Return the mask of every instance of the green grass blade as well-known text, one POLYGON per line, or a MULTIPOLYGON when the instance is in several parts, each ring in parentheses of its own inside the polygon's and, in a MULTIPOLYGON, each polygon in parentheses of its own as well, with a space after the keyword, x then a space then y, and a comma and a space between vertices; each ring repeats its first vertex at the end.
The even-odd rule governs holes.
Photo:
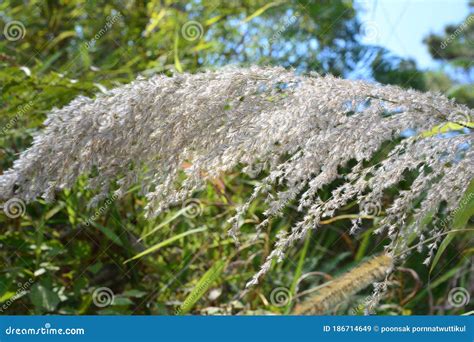
POLYGON ((176 31, 175 35, 174 46, 174 57, 175 67, 178 72, 182 74, 183 70, 179 57, 179 31, 176 31))
MULTIPOLYGON (((306 236, 303 248, 300 254, 300 255, 297 266, 292 283, 290 287, 290 294, 293 296, 295 293, 298 282, 303 272, 304 261, 305 261, 307 253, 311 238, 311 232, 308 232, 307 236, 306 236)), ((292 305, 288 305, 286 309, 285 314, 290 314, 292 305)))
POLYGON ((244 22, 248 22, 257 17, 261 15, 270 8, 273 7, 277 6, 283 3, 281 2, 283 1, 277 1, 269 3, 258 9, 252 14, 246 18, 245 18, 244 22))
POLYGON ((200 227, 174 236, 159 243, 149 248, 144 251, 125 261, 124 264, 137 259, 154 252, 186 236, 197 233, 207 230, 207 227, 200 227))
POLYGON ((375 226, 362 234, 363 236, 362 240, 356 254, 355 259, 356 262, 361 262, 363 258, 367 255, 366 253, 373 235, 373 231, 375 230, 375 226))
POLYGON ((210 287, 219 277, 223 271, 227 263, 225 260, 220 260, 213 265, 201 278, 191 292, 184 301, 182 305, 178 309, 176 313, 179 314, 184 314, 188 312, 192 309, 199 299, 203 297, 210 287))
POLYGON ((170 218, 164 221, 154 228, 149 232, 143 235, 138 241, 142 241, 143 240, 150 235, 154 233, 160 229, 164 226, 170 223, 180 216, 187 210, 187 208, 183 208, 177 212, 170 218))
POLYGON ((123 244, 118 235, 109 228, 98 223, 93 221, 89 221, 90 225, 96 228, 100 231, 111 241, 121 247, 123 247, 123 244))
POLYGON ((454 122, 449 122, 447 123, 441 124, 436 126, 430 130, 421 133, 422 138, 423 137, 429 137, 442 133, 446 133, 451 131, 460 130, 464 129, 466 127, 474 128, 474 122, 462 122, 462 125, 458 123, 454 122))
MULTIPOLYGON (((456 230, 461 229, 465 227, 468 221, 474 214, 474 179, 469 185, 465 193, 462 198, 458 207, 454 212, 454 216, 452 217, 452 221, 451 230, 456 230)), ((431 265, 430 272, 432 272, 439 261, 442 255, 447 247, 453 239, 458 232, 454 232, 447 235, 442 242, 439 247, 431 265)))

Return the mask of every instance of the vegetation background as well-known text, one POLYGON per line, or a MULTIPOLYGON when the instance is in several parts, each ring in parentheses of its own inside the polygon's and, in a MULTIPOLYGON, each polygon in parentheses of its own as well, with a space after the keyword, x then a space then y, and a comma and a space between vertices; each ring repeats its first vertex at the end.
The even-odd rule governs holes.
MULTIPOLYGON (((301 73, 313 72, 359 78, 426 91, 440 91, 460 102, 474 107, 474 87, 472 83, 474 48, 474 21, 467 21, 467 26, 443 49, 438 48, 459 26, 447 27, 445 34, 426 37, 425 43, 433 57, 443 61, 443 68, 436 72, 418 70, 415 61, 400 58, 379 46, 363 44, 364 26, 356 14, 364 9, 350 1, 236 1, 191 1, 5 0, 0 3, 0 21, 3 34, 0 45, 0 170, 7 170, 20 151, 27 149, 50 109, 65 105, 78 95, 89 96, 128 83, 140 75, 147 77, 159 73, 193 72, 234 63, 242 64, 281 65, 301 73), (20 22, 18 35, 4 36, 11 21, 20 22)), ((226 219, 232 215, 235 205, 250 195, 252 181, 236 171, 213 182, 183 207, 175 208, 153 220, 145 220, 143 214, 144 200, 134 188, 121 200, 108 200, 98 208, 86 208, 91 195, 80 181, 75 188, 60 194, 54 204, 32 203, 19 219, 0 214, 0 307, 2 314, 158 314, 192 313, 197 314, 250 314, 287 313, 313 289, 382 250, 386 238, 372 235, 378 220, 364 220, 364 229, 355 236, 349 236, 350 220, 358 211, 357 203, 353 203, 311 235, 281 263, 274 266, 263 282, 241 297, 245 284, 257 270, 271 249, 276 229, 289 229, 298 218, 296 212, 289 210, 284 217, 272 222, 266 235, 255 237, 252 227, 261 220, 262 208, 256 203, 244 225, 244 243, 237 247, 228 236, 226 219)), ((390 276, 390 285, 376 312, 381 314, 459 314, 471 311, 473 306, 454 307, 446 301, 450 290, 459 286, 473 292, 473 233, 459 233, 445 246, 438 261, 430 267, 423 266, 424 256, 415 253, 390 276)), ((365 298, 372 292, 370 288, 330 312, 338 314, 362 314, 365 298)), ((467 19, 474 6, 465 9, 467 19)))

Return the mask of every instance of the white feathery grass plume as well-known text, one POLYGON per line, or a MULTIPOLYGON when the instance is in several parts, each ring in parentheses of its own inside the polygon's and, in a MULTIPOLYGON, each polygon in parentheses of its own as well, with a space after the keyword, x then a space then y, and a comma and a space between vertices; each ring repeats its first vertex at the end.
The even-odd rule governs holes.
MULTIPOLYGON (((287 233, 280 234, 278 242, 259 272, 247 285, 253 285, 269 269, 274 259, 281 260, 287 248, 317 226, 323 217, 330 217, 351 199, 381 207, 382 195, 386 189, 400 182, 408 170, 418 170, 418 175, 409 190, 401 190, 399 195, 387 209, 379 230, 388 232, 393 241, 387 249, 402 248, 404 238, 414 231, 422 235, 419 224, 406 226, 410 215, 418 222, 429 212, 445 201, 449 210, 455 208, 473 175, 474 170, 473 137, 470 129, 454 133, 428 136, 421 134, 449 121, 473 122, 473 111, 440 95, 357 81, 326 77, 301 76, 281 68, 227 68, 195 74, 182 74, 171 77, 156 76, 148 80, 141 79, 91 99, 81 96, 63 108, 52 110, 46 121, 44 130, 34 138, 33 146, 23 152, 12 168, 0 176, 0 197, 6 199, 16 196, 30 202, 40 196, 52 200, 55 192, 72 186, 79 175, 96 170, 88 185, 99 193, 90 204, 94 205, 113 189, 118 197, 133 184, 140 182, 148 201, 147 214, 153 217, 169 206, 185 200, 208 180, 241 164, 249 175, 265 168, 269 173, 254 190, 254 194, 237 211, 230 234, 237 237, 240 219, 256 196, 264 196, 268 205, 265 215, 271 217, 280 214, 290 201, 297 201, 304 218, 287 233), (391 141, 392 150, 384 160, 374 165, 367 163, 384 144, 391 141), (330 199, 324 202, 318 195, 320 189, 338 179, 345 182, 334 190, 330 199), (186 178, 177 187, 184 161, 193 165, 185 170, 186 178), (340 167, 355 164, 348 173, 341 174, 340 167), (111 182, 118 179, 118 188, 111 189, 111 182), (403 132, 415 132, 410 137, 403 137, 403 132), (415 208, 412 203, 417 199, 422 203, 415 208)), ((257 230, 269 222, 265 219, 257 230)))

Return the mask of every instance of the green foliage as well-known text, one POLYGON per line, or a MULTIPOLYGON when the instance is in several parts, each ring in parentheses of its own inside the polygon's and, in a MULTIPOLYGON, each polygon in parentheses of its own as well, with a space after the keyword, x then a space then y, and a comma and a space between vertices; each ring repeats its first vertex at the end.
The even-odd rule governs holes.
POLYGON ((474 106, 474 88, 472 84, 472 74, 473 68, 472 61, 474 57, 474 15, 471 13, 474 8, 474 4, 470 3, 469 15, 461 22, 455 25, 449 25, 445 27, 443 35, 431 34, 424 40, 432 57, 447 64, 450 69, 449 77, 438 75, 438 77, 429 77, 428 80, 430 88, 441 88, 449 97, 467 105, 472 109, 474 106))
POLYGON ((374 78, 379 82, 385 84, 392 84, 401 86, 407 88, 411 88, 424 91, 427 90, 425 79, 423 74, 417 69, 416 64, 413 60, 405 60, 392 56, 381 50, 372 63, 372 67, 374 71, 374 78))

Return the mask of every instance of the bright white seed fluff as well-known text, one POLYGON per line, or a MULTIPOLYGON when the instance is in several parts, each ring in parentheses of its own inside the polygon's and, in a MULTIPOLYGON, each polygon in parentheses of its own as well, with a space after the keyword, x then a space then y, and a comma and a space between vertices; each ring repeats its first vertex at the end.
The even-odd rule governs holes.
MULTIPOLYGON (((280 234, 278 242, 259 272, 248 284, 255 284, 270 267, 272 260, 282 258, 287 248, 350 201, 355 199, 364 204, 362 210, 377 215, 380 208, 386 208, 377 231, 386 231, 392 240, 388 251, 402 250, 414 231, 419 236, 438 234, 442 231, 419 224, 425 215, 445 202, 447 211, 455 209, 474 172, 474 158, 472 129, 429 136, 420 134, 446 122, 472 122, 473 111, 440 95, 358 81, 316 76, 301 76, 281 68, 228 68, 196 74, 180 74, 173 77, 157 76, 147 80, 141 79, 93 98, 79 97, 63 108, 52 110, 45 123, 45 129, 34 138, 33 146, 23 152, 12 168, 0 176, 0 197, 8 199, 14 196, 30 201, 40 196, 50 200, 56 191, 71 187, 79 175, 93 171, 96 176, 89 180, 89 187, 99 190, 91 205, 108 196, 111 190, 119 197, 133 184, 140 183, 148 201, 147 214, 153 217, 169 206, 183 201, 204 186, 205 182, 240 165, 244 166, 244 172, 253 175, 263 169, 269 172, 255 188, 253 196, 239 208, 232 222, 231 235, 238 235, 240 218, 256 197, 267 198, 266 217, 278 216, 290 201, 296 203, 304 218, 288 232, 280 234), (381 203, 382 195, 387 188, 395 186, 402 180, 407 170, 418 170, 419 174, 408 190, 402 190, 391 204, 381 203), (324 201, 318 197, 318 191, 337 179, 345 181, 333 191, 330 200, 324 201), (389 155, 375 165, 366 163, 388 141, 393 141, 389 155), (340 174, 340 166, 347 166, 349 161, 354 165, 347 174, 340 174), (187 177, 179 184, 185 161, 191 164, 185 171, 187 177), (111 189, 112 182, 118 179, 118 188, 111 189)), ((269 222, 265 219, 258 229, 269 222)))

